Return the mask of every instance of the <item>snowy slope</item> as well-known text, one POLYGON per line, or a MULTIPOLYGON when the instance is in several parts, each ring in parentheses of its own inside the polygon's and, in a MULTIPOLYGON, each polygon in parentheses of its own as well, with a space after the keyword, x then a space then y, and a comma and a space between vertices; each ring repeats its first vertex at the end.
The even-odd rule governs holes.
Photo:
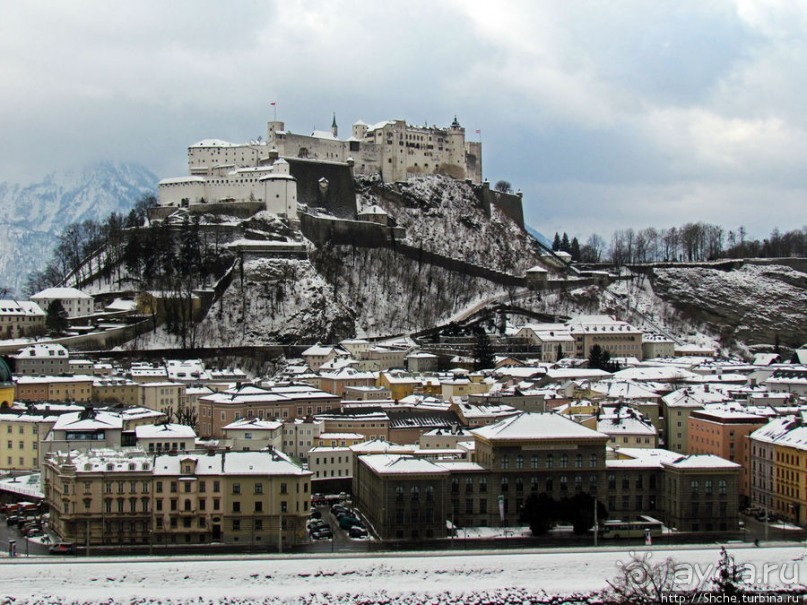
POLYGON ((463 182, 440 176, 414 177, 406 182, 396 184, 401 196, 381 196, 364 190, 360 197, 360 205, 378 204, 394 217, 398 225, 407 230, 407 243, 437 253, 489 268, 520 275, 536 263, 540 251, 535 239, 492 204, 489 217, 475 196, 471 187, 463 182))
POLYGON ((0 220, 7 234, 0 242, 0 286, 5 285, 20 295, 27 276, 33 270, 41 269, 50 258, 58 236, 66 225, 88 219, 102 220, 112 212, 128 213, 135 201, 145 193, 153 193, 158 179, 146 169, 139 165, 102 162, 74 171, 49 174, 39 182, 23 185, 0 181, 0 220))
MULTIPOLYGON (((16 605, 81 603, 174 604, 245 603, 326 605, 369 604, 499 605, 544 602, 547 595, 591 594, 607 589, 607 580, 617 577, 621 566, 630 565, 631 557, 626 549, 603 548, 577 552, 560 549, 542 552, 496 551, 471 551, 464 553, 375 553, 370 557, 338 553, 331 557, 250 557, 85 559, 60 563, 56 560, 36 561, 21 559, 4 562, 0 583, 0 598, 16 605)), ((760 587, 764 566, 768 567, 765 586, 788 587, 803 583, 807 573, 803 546, 732 549, 738 564, 748 564, 760 573, 748 578, 760 587)), ((676 563, 693 566, 710 581, 719 557, 719 546, 652 551, 650 564, 672 558, 676 563)), ((686 587, 686 577, 681 573, 681 588, 686 587)))

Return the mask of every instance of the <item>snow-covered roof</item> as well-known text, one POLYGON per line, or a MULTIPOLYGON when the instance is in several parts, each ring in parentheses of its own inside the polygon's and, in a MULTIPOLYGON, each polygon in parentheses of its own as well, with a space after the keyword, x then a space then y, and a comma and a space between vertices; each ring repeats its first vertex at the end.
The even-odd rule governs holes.
POLYGON ((203 183, 206 181, 206 177, 196 176, 182 176, 180 177, 173 177, 161 179, 158 183, 158 185, 166 185, 188 183, 203 183))
POLYGON ((282 427, 283 423, 275 421, 265 420, 257 418, 242 418, 223 427, 223 430, 234 430, 257 431, 273 431, 282 427))
POLYGON ((741 465, 712 454, 689 454, 691 455, 681 456, 675 460, 662 462, 663 466, 685 469, 740 469, 741 465))
POLYGON ((76 431, 112 429, 122 429, 122 418, 118 415, 102 411, 94 411, 86 410, 81 412, 67 413, 60 416, 54 425, 53 430, 76 431))
POLYGON ((523 412, 490 425, 472 430, 471 432, 478 436, 491 441, 513 441, 567 439, 588 439, 603 440, 608 439, 606 435, 585 427, 562 415, 550 413, 533 413, 523 412))
POLYGON ((165 455, 155 456, 154 475, 181 475, 183 463, 195 462, 195 475, 257 475, 262 476, 283 475, 310 476, 312 472, 304 470, 289 460, 285 454, 276 450, 271 452, 265 451, 245 451, 219 452, 212 455, 201 454, 165 455))
POLYGON ((597 423, 597 431, 611 435, 629 435, 654 436, 657 434, 657 430, 653 425, 638 418, 633 417, 603 416, 597 423))
POLYGON ((395 454, 412 453, 418 447, 414 445, 401 445, 390 442, 383 439, 373 439, 348 447, 351 451, 357 454, 373 454, 386 453, 395 454))
POLYGON ((91 296, 75 288, 63 287, 52 287, 41 291, 31 296, 31 300, 44 299, 92 299, 91 296))
POLYGON ((359 216, 366 215, 389 215, 384 209, 379 206, 374 204, 368 207, 362 209, 358 214, 359 216))
POLYGON ((360 456, 359 460, 378 474, 391 475, 389 474, 404 475, 445 474, 449 471, 446 469, 431 461, 423 458, 408 455, 386 454, 376 454, 360 456))
POLYGON ((0 300, 0 315, 7 316, 23 315, 30 316, 45 316, 46 314, 36 302, 30 301, 21 301, 4 299, 6 300, 0 300))
POLYGON ((135 427, 135 434, 137 439, 196 439, 196 434, 193 428, 189 426, 179 424, 168 423, 157 425, 143 425, 135 427))
POLYGON ((236 147, 240 145, 229 142, 219 139, 212 138, 203 140, 189 146, 191 148, 221 147, 236 147))

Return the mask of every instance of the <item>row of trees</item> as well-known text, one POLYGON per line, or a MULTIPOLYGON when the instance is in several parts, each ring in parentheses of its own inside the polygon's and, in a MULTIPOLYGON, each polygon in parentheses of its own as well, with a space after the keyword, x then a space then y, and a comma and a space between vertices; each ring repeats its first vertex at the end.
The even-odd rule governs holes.
POLYGON ((125 230, 141 226, 146 222, 147 210, 158 203, 154 195, 144 195, 135 204, 127 216, 117 213, 111 213, 106 219, 97 221, 90 219, 68 225, 59 236, 50 260, 42 270, 31 273, 26 279, 25 290, 28 296, 46 288, 62 284, 70 277, 73 282, 78 283, 97 274, 108 276, 118 264, 120 252, 126 240, 125 230))
MULTIPOLYGON (((630 228, 614 232, 609 246, 601 236, 593 234, 584 245, 577 248, 579 252, 575 259, 574 240, 567 245, 574 260, 591 263, 609 262, 615 265, 666 261, 693 262, 710 260, 740 258, 807 257, 807 227, 783 233, 775 228, 769 236, 761 241, 747 238, 745 227, 726 231, 722 226, 699 222, 666 229, 647 228, 638 230, 630 228)), ((564 240, 556 235, 557 249, 564 250, 564 240)))

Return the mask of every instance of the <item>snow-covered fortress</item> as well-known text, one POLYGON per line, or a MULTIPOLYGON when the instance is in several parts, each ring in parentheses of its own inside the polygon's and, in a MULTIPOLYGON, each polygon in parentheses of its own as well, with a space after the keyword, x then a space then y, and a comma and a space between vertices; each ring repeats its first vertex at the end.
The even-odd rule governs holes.
POLYGON ((297 165, 301 162, 324 163, 345 166, 355 174, 379 174, 384 181, 401 181, 412 175, 441 174, 480 184, 482 179, 481 142, 466 141, 465 130, 455 118, 450 128, 408 126, 404 120, 385 121, 371 126, 359 121, 354 124, 350 138, 340 140, 335 117, 330 131, 315 131, 309 135, 295 134, 286 130, 282 121, 268 121, 266 139, 244 143, 231 143, 216 139, 204 140, 188 147, 188 176, 161 180, 159 184, 160 206, 184 206, 201 203, 232 202, 264 202, 268 211, 288 216, 295 213, 298 200, 295 178, 285 158, 297 165))

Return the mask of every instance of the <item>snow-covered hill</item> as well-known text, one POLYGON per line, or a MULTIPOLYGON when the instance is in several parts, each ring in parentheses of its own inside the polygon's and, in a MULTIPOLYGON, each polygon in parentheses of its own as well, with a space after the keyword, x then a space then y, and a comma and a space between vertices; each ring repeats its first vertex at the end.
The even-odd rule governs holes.
POLYGON ((0 240, 0 284, 21 295, 28 274, 43 267, 50 257, 59 235, 67 224, 84 221, 88 219, 101 220, 113 212, 128 213, 136 200, 146 193, 154 193, 158 178, 140 165, 102 162, 72 171, 49 174, 38 182, 24 185, 0 181, 0 221, 3 225, 6 236, 0 240))

